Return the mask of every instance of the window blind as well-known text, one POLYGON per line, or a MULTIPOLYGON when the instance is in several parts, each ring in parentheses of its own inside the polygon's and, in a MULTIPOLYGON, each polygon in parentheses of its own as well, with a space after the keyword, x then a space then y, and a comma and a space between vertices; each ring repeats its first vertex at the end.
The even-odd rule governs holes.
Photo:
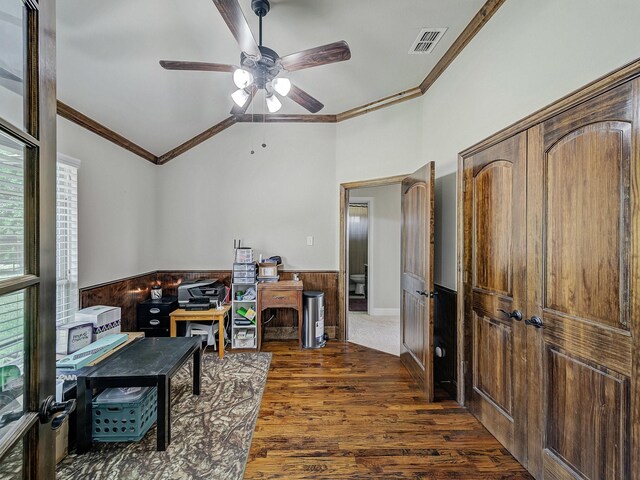
POLYGON ((58 154, 56 187, 57 191, 56 212, 56 325, 72 322, 78 307, 78 211, 77 188, 77 173, 80 161, 58 154))
MULTIPOLYGON (((25 207, 24 190, 24 155, 25 147, 12 139, 0 134, 0 280, 25 274, 24 243, 24 211, 25 207)), ((24 363, 23 347, 24 335, 24 291, 0 296, 0 366, 11 364, 16 365, 22 370, 24 363)), ((4 389, 4 385, 0 384, 0 391, 4 389)))

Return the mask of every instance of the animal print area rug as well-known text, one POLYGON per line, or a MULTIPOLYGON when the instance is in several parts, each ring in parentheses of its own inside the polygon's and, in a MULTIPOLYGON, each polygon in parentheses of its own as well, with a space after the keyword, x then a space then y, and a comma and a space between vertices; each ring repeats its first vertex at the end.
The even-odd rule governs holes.
POLYGON ((57 479, 124 480, 134 479, 173 480, 201 479, 214 480, 242 480, 271 360, 271 353, 229 353, 221 361, 215 352, 203 355, 201 392, 199 396, 192 395, 192 380, 189 363, 172 378, 171 441, 165 452, 156 452, 156 428, 154 424, 141 441, 134 443, 95 443, 88 453, 81 455, 71 453, 57 467, 57 479))

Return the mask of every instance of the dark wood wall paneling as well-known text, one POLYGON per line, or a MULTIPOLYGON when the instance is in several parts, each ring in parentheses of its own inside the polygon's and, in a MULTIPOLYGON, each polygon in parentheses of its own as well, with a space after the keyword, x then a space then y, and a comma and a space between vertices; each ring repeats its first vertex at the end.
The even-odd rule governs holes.
POLYGON ((435 290, 437 294, 435 298, 435 310, 434 347, 441 346, 445 351, 445 356, 441 358, 435 356, 434 367, 434 378, 437 383, 450 394, 452 398, 456 398, 457 386, 456 381, 457 319, 457 292, 437 284, 435 284, 435 290))
MULTIPOLYGON (((336 330, 338 319, 338 272, 334 271, 299 271, 299 277, 303 282, 304 290, 312 290, 325 292, 325 331, 331 339, 336 338, 336 330)), ((274 318, 266 326, 265 338, 284 338, 297 339, 297 334, 291 327, 297 324, 295 311, 291 309, 266 309, 263 318, 268 320, 273 314, 274 318)), ((280 274, 281 280, 291 280, 294 273, 285 271, 280 274)))
POLYGON ((99 305, 119 306, 122 309, 121 314, 121 331, 136 331, 136 305, 140 302, 150 297, 150 289, 156 282, 156 272, 150 272, 144 274, 85 288, 80 288, 80 308, 85 308, 90 306, 99 305))
MULTIPOLYGON (((149 298, 151 286, 162 285, 163 295, 177 295, 178 285, 187 281, 216 278, 229 287, 231 278, 231 270, 173 270, 151 272, 115 281, 80 289, 80 308, 96 305, 109 305, 122 307, 122 331, 136 331, 136 307, 138 303, 149 298)), ((338 313, 338 271, 298 271, 303 282, 305 290, 319 290, 325 292, 325 330, 331 338, 335 338, 338 313)), ((298 338, 292 335, 292 326, 297 325, 294 311, 289 309, 268 309, 264 318, 274 317, 267 327, 267 338, 298 338)), ((287 280, 292 278, 293 272, 282 271, 280 279, 287 280)))

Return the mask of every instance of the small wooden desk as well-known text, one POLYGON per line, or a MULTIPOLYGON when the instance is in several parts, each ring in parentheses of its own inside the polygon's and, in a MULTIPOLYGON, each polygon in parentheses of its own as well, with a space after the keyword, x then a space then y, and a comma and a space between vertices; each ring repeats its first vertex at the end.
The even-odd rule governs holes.
POLYGON ((288 280, 284 281, 259 283, 257 293, 257 322, 258 340, 257 349, 261 350, 262 332, 262 310, 269 308, 291 308, 297 310, 298 324, 298 336, 299 348, 302 348, 302 330, 303 308, 302 302, 303 282, 299 281, 288 280))
POLYGON ((175 338, 177 330, 176 322, 181 321, 192 321, 196 322, 207 321, 219 321, 219 338, 218 345, 219 357, 221 360, 224 356, 224 319, 227 313, 231 309, 230 305, 226 305, 219 309, 212 308, 208 310, 196 311, 198 310, 189 311, 179 308, 170 313, 170 336, 175 338))

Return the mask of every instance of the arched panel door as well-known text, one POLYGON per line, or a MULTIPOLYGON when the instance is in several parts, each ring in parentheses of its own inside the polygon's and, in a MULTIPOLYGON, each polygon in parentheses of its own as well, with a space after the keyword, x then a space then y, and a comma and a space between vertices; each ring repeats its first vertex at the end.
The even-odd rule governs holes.
POLYGON ((638 470, 638 358, 637 347, 639 306, 640 239, 638 125, 638 85, 637 81, 622 86, 529 130, 528 220, 529 226, 528 291, 528 322, 530 383, 537 387, 530 390, 530 403, 538 407, 531 410, 529 447, 530 455, 529 470, 539 478, 574 478, 606 480, 640 478, 638 470))
POLYGON ((433 401, 433 369, 434 355, 433 351, 434 311, 433 293, 434 289, 433 269, 434 247, 434 203, 435 178, 434 161, 426 165, 402 181, 402 227, 401 262, 401 360, 424 392, 428 402, 433 401))
POLYGON ((471 411, 504 446, 522 463, 526 463, 526 332, 522 320, 526 297, 524 280, 526 227, 525 186, 526 164, 526 133, 522 133, 474 155, 464 159, 465 206, 464 225, 466 238, 469 243, 465 269, 465 321, 470 333, 470 383, 467 387, 468 405, 471 411))

